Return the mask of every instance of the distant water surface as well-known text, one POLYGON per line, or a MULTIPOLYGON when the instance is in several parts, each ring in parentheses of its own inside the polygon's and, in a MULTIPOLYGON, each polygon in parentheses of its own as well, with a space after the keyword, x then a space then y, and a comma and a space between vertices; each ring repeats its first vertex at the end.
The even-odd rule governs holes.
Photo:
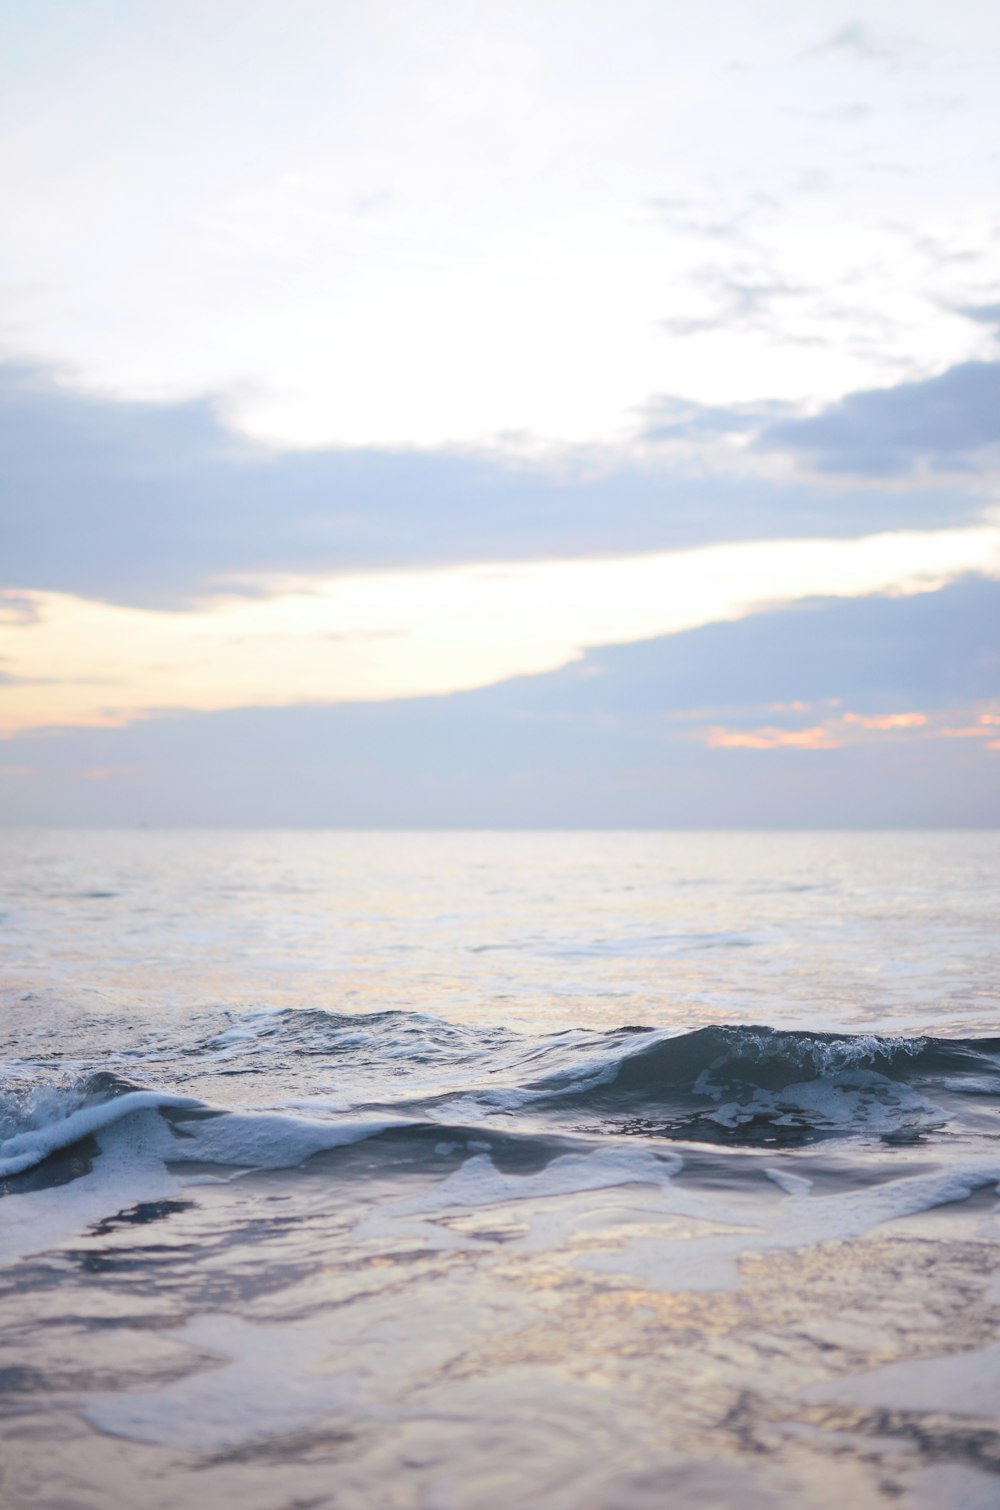
POLYGON ((483 1510, 516 1504, 572 1510, 651 1506, 1000 1504, 1000 939, 1000 834, 448 833, 176 832, 7 831, 0 857, 0 1258, 0 1501, 11 1506, 231 1504, 483 1510))

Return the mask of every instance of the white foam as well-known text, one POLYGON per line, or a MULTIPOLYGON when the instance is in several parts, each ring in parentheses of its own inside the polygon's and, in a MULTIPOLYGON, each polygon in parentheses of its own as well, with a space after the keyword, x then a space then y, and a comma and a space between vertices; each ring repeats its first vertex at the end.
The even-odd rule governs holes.
POLYGON ((18 1174, 38 1165, 55 1152, 68 1147, 122 1119, 141 1111, 170 1107, 192 1107, 200 1104, 192 1098, 156 1091, 134 1091, 105 1101, 79 1107, 65 1115, 10 1137, 0 1144, 0 1177, 18 1174))
POLYGON ((165 1156, 177 1161, 184 1160, 242 1165, 260 1169, 295 1168, 316 1154, 361 1141, 393 1128, 413 1127, 414 1120, 388 1117, 348 1121, 298 1118, 266 1110, 253 1113, 229 1113, 180 1124, 191 1139, 164 1147, 165 1156))
MULTIPOLYGON (((774 1204, 724 1198, 674 1182, 665 1188, 663 1205, 671 1213, 721 1225, 747 1220, 758 1228, 734 1236, 727 1233, 691 1237, 682 1244, 644 1238, 577 1260, 579 1267, 629 1275, 664 1290, 729 1288, 738 1282, 736 1266, 740 1258, 753 1253, 811 1247, 819 1243, 861 1236, 881 1224, 967 1198, 973 1191, 1000 1181, 1000 1164, 992 1160, 926 1175, 903 1177, 872 1188, 820 1196, 797 1190, 794 1199, 774 1204)), ((778 1171, 767 1170, 773 1180, 778 1171)))
POLYGON ((146 1109, 108 1125, 99 1133, 100 1151, 90 1172, 68 1183, 24 1194, 6 1195, 0 1204, 0 1263, 7 1263, 54 1248, 101 1218, 145 1201, 160 1200, 178 1194, 180 1186, 164 1167, 161 1152, 165 1126, 155 1110, 146 1109))
POLYGON ((713 1092, 720 1104, 706 1115, 708 1119, 733 1130, 760 1117, 766 1117, 777 1126, 794 1124, 803 1119, 811 1126, 823 1126, 873 1134, 899 1131, 901 1127, 923 1128, 940 1124, 948 1118, 943 1109, 921 1096, 911 1088, 871 1070, 850 1070, 831 1078, 802 1081, 787 1085, 776 1091, 758 1089, 745 1099, 722 1101, 720 1091, 713 1092))
POLYGON ((796 1246, 861 1235, 882 1223, 928 1211, 938 1206, 964 1200, 976 1190, 1000 1181, 1000 1161, 994 1158, 922 1175, 906 1176, 872 1187, 782 1204, 783 1213, 787 1213, 787 1225, 782 1238, 782 1246, 796 1246))
POLYGON ((788 1196, 799 1197, 808 1195, 813 1187, 813 1181, 806 1177, 774 1167, 765 1167, 764 1174, 784 1191, 788 1196))
POLYGON ((555 1157, 543 1169, 531 1174, 506 1174, 497 1168, 488 1152, 476 1153, 429 1192, 391 1203, 385 1210, 393 1216, 414 1215, 422 1217, 454 1207, 475 1207, 549 1198, 636 1184, 662 1185, 678 1173, 684 1164, 680 1155, 634 1148, 596 1149, 591 1153, 568 1154, 555 1157))

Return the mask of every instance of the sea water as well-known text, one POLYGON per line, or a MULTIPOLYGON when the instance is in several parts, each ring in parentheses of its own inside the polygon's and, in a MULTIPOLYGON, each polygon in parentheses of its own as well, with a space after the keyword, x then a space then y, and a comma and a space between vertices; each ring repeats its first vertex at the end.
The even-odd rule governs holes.
POLYGON ((0 1325, 0 1502, 6 1507, 172 1507, 619 1510, 658 1506, 1000 1505, 1000 942, 1000 834, 394 833, 159 832, 6 832, 0 860, 0 1325))

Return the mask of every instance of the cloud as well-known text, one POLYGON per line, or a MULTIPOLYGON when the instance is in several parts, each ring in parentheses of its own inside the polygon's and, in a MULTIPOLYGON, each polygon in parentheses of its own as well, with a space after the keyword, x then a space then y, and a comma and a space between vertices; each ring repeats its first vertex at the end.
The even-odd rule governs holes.
POLYGON ((848 57, 868 62, 881 62, 895 59, 899 51, 877 38, 870 28, 857 18, 846 23, 823 42, 809 49, 805 56, 819 56, 828 55, 848 57))
POLYGON ((757 614, 734 623, 716 623, 685 633, 634 644, 593 649, 583 661, 550 676, 516 680, 478 695, 524 711, 630 716, 682 709, 768 708, 785 703, 796 714, 819 702, 842 698, 858 713, 882 714, 1000 696, 1000 649, 995 628, 1000 619, 1000 582, 974 576, 939 591, 903 597, 875 596, 845 600, 815 599, 778 612, 757 614))
POLYGON ((0 624, 23 626, 37 623, 40 617, 40 613, 37 603, 27 594, 5 591, 0 588, 0 624))
POLYGON ((766 449, 787 450, 821 472, 874 476, 894 476, 909 473, 922 465, 937 471, 974 470, 979 453, 1000 445, 1000 362, 964 362, 931 379, 853 393, 812 418, 783 420, 762 430, 757 444, 766 449))
MULTIPOLYGON (((847 744, 870 743, 872 735, 891 735, 901 739, 917 739, 922 742, 956 738, 977 739, 987 751, 1000 748, 996 736, 1000 715, 983 709, 981 705, 929 713, 914 711, 880 714, 863 714, 840 710, 841 699, 827 699, 827 709, 820 703, 805 706, 808 710, 826 712, 822 722, 805 725, 768 725, 716 725, 696 730, 693 736, 711 749, 738 748, 765 750, 792 748, 815 750, 839 749, 847 744), (967 720, 957 727, 952 720, 956 715, 967 720)), ((1000 706, 994 701, 989 707, 1000 706)))
POLYGON ((708 406, 671 396, 664 396, 652 400, 644 409, 643 439, 652 442, 694 442, 726 436, 749 436, 759 433, 764 426, 795 414, 794 406, 780 401, 727 406, 708 406))
POLYGON ((952 303, 988 284, 992 122, 991 21, 966 0, 964 17, 921 15, 923 56, 934 55, 933 95, 968 98, 957 119, 919 116, 933 102, 888 70, 853 65, 897 51, 904 6, 861 19, 833 8, 721 6, 686 13, 681 45, 672 8, 632 0, 627 23, 601 5, 447 6, 449 24, 435 28, 392 0, 356 5, 358 25, 344 25, 342 7, 303 2, 279 46, 280 4, 206 6, 195 56, 181 17, 190 6, 140 7, 128 28, 111 20, 114 5, 68 55, 25 13, 2 100, 10 116, 11 171, 1 277, 11 303, 7 348, 64 363, 96 388, 137 393, 237 392, 245 431, 299 442, 448 445, 517 430, 579 444, 618 434, 632 408, 657 387, 710 401, 755 397, 828 398, 894 371, 972 351, 912 247, 917 234, 956 239, 975 261, 946 287, 952 303), (715 317, 714 303, 730 322, 719 341, 664 342, 655 316, 715 317), (848 144, 816 121, 790 126, 788 110, 841 120, 870 108, 859 85, 874 80, 874 120, 848 144), (240 67, 225 66, 232 48, 225 14, 241 14, 240 67), (323 60, 366 88, 332 89, 323 60), (864 343, 879 316, 892 320, 891 338, 864 343), (789 347, 806 336, 818 343, 811 362, 789 347), (793 66, 808 47, 824 59, 793 66))
MULTIPOLYGON (((974 361, 955 366, 936 377, 852 393, 813 416, 803 416, 785 401, 708 407, 667 396, 652 399, 645 408, 643 438, 651 444, 700 446, 720 440, 736 441, 750 453, 784 453, 812 473, 867 479, 868 484, 919 476, 964 474, 970 479, 996 468, 1000 446, 1000 362, 974 361)), ((961 312, 986 324, 1000 318, 1000 306, 965 307, 961 312)))
MULTIPOLYGON (((669 336, 682 338, 709 332, 725 331, 731 335, 738 329, 769 332, 782 341, 803 344, 820 338, 797 335, 788 307, 789 301, 800 299, 809 292, 805 287, 777 276, 758 251, 755 260, 740 267, 706 267, 695 281, 711 306, 706 312, 669 317, 660 321, 660 326, 669 336)), ((727 243, 727 251, 731 252, 735 235, 727 243)))
MULTIPOLYGON (((666 549, 731 540, 858 535, 900 527, 933 527, 973 520, 982 506, 976 493, 953 487, 834 491, 820 483, 784 483, 661 461, 585 453, 556 468, 469 452, 365 449, 272 453, 233 437, 210 401, 180 404, 128 403, 79 395, 37 372, 0 368, 0 461, 6 485, 0 518, 0 587, 71 592, 125 603, 176 606, 210 596, 233 575, 560 557, 666 549)), ((662 400, 651 409, 646 438, 705 441, 728 428, 764 427, 765 437, 782 430, 776 406, 720 409, 662 400)), ((807 437, 785 419, 793 443, 808 447, 807 437)), ((9 593, 0 600, 0 618, 19 606, 9 593)))
POLYGON ((705 741, 708 747, 714 749, 778 749, 787 748, 813 750, 839 749, 841 743, 833 732, 824 725, 813 725, 804 728, 792 729, 782 729, 771 726, 740 730, 716 726, 708 730, 705 741))
POLYGON ((979 323, 995 326, 1000 334, 1000 303, 988 303, 986 304, 969 304, 958 306, 958 312, 970 319, 979 323))
POLYGON ((937 593, 908 598, 812 602, 797 608, 634 645, 591 650, 583 661, 553 674, 519 678, 482 691, 392 702, 160 717, 119 728, 22 735, 0 743, 0 763, 34 773, 0 791, 0 815, 8 821, 338 826, 696 826, 1000 824, 1000 768, 989 737, 1000 714, 999 583, 971 578, 937 593), (929 737, 930 727, 976 729, 978 737, 929 737), (713 729, 740 736, 710 745, 713 729), (968 711, 987 700, 986 713, 968 711), (919 710, 928 726, 911 722, 919 710))
POLYGON ((855 724, 867 730, 883 731, 926 727, 928 720, 926 714, 913 711, 879 715, 864 715, 848 711, 844 716, 844 723, 855 724))

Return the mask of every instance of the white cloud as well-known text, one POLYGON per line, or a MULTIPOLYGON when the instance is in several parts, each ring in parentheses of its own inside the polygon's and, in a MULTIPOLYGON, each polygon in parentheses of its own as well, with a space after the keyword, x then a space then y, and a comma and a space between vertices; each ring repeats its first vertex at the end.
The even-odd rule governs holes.
POLYGON ((121 394, 173 397, 223 390, 239 427, 280 444, 476 444, 516 431, 572 444, 627 436, 646 397, 662 391, 713 404, 780 398, 821 403, 850 390, 931 372, 988 349, 989 332, 954 311, 1000 287, 991 151, 999 17, 970 0, 941 9, 884 2, 869 7, 871 36, 911 38, 898 68, 843 50, 809 53, 847 25, 833 0, 805 8, 778 0, 752 10, 732 0, 707 8, 559 0, 438 0, 415 8, 383 0, 228 0, 108 5, 75 17, 49 0, 25 7, 8 3, 11 77, 4 88, 6 237, 0 257, 7 353, 62 363, 81 383, 121 394), (739 307, 725 293, 740 284, 776 290, 739 307))
POLYGON ((353 700, 380 700, 477 688, 519 674, 551 671, 575 659, 587 646, 619 644, 684 630, 808 596, 922 591, 974 570, 1000 575, 1000 526, 892 534, 850 540, 758 542, 608 559, 353 574, 332 578, 291 578, 263 582, 270 595, 176 614, 108 604, 57 594, 28 594, 38 617, 8 629, 5 650, 11 682, 0 686, 0 727, 8 732, 45 724, 119 722, 145 710, 180 708, 199 710, 353 700))

